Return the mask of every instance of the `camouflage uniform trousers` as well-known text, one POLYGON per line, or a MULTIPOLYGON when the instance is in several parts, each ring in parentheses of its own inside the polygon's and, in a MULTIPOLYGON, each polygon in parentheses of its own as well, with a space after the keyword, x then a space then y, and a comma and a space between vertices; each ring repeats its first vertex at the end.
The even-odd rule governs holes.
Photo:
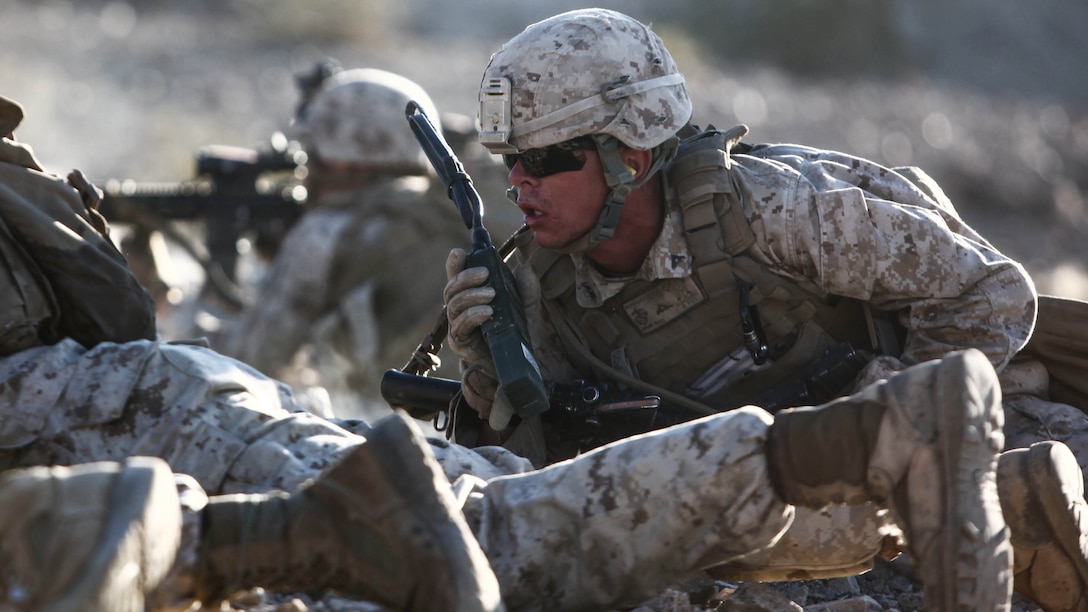
MULTIPOLYGON (((463 499, 465 512, 503 583, 512 608, 526 607, 543 595, 566 606, 614 601, 618 594, 655 594, 691 568, 737 558, 769 545, 791 520, 794 510, 777 499, 770 486, 762 447, 770 417, 757 409, 746 409, 649 434, 576 460, 532 472, 529 462, 501 448, 469 449, 432 438, 432 449, 463 499)), ((358 432, 300 410, 287 388, 239 362, 198 346, 144 342, 99 345, 89 350, 67 340, 55 346, 35 348, 0 360, 0 402, 5 412, 0 428, 3 467, 94 462, 143 455, 163 457, 178 472, 193 476, 182 489, 185 511, 184 539, 173 579, 160 600, 170 601, 192 575, 199 536, 198 513, 203 495, 295 488, 337 462, 351 448, 365 442, 365 423, 343 423, 358 432)))
MULTIPOLYGON (((603 608, 624 600, 638 603, 689 573, 703 569, 844 568, 873 557, 881 547, 886 520, 875 507, 829 507, 817 513, 787 506, 774 493, 768 475, 763 443, 772 417, 758 408, 748 407, 628 439, 537 471, 527 461, 499 447, 470 449, 431 438, 431 447, 463 503, 465 515, 493 565, 510 609, 532 609, 543 602, 565 608, 603 608)), ((0 360, 0 442, 2 467, 80 463, 146 455, 164 457, 176 471, 194 476, 196 483, 183 492, 187 510, 183 545, 169 591, 183 590, 194 566, 203 494, 291 490, 319 474, 366 438, 366 423, 329 421, 300 410, 289 389, 239 362, 200 347, 149 342, 102 344, 88 351, 67 340, 55 346, 35 348, 0 360)))
MULTIPOLYGON (((646 600, 704 568, 760 556, 786 531, 796 512, 807 517, 810 511, 786 505, 775 493, 769 478, 764 447, 771 416, 757 407, 748 407, 627 439, 537 471, 529 461, 500 447, 468 448, 433 437, 427 439, 498 579, 507 609, 520 611, 566 609, 607 609, 646 600)), ((195 510, 203 506, 202 498, 183 511, 189 516, 174 577, 158 594, 159 599, 176 607, 192 576, 196 555, 192 543, 199 539, 195 510)), ((369 427, 363 422, 343 422, 344 426, 361 442, 369 427)), ((856 523, 841 528, 857 529, 856 523)))
MULTIPOLYGON (((818 510, 784 507, 772 492, 762 453, 764 438, 772 416, 752 406, 649 434, 630 438, 536 472, 482 482, 467 476, 455 481, 456 487, 475 486, 474 492, 459 491, 467 518, 493 565, 510 608, 530 611, 544 605, 578 609, 595 609, 618 605, 617 594, 624 594, 623 603, 636 603, 656 594, 686 572, 705 570, 715 577, 737 580, 776 581, 854 575, 869 569, 876 555, 891 558, 901 550, 901 532, 886 510, 873 504, 854 506, 831 505, 818 510)), ((1022 448, 1040 440, 1059 440, 1070 446, 1083 465, 1088 456, 1088 416, 1075 407, 1046 400, 1046 374, 1036 362, 1018 358, 1000 374, 1006 421, 1006 449, 1022 448)), ((906 387, 927 391, 936 382, 922 377, 906 387)), ((889 374, 917 378, 916 368, 889 374)), ((874 387, 863 387, 853 395, 863 399, 874 387)))

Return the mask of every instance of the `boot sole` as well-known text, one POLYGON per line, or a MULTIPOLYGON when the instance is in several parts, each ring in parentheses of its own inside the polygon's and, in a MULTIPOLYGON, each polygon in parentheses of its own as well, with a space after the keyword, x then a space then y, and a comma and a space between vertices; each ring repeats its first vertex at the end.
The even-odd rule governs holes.
MULTIPOLYGON (((936 544, 940 549, 937 567, 927 564, 920 569, 929 580, 924 580, 926 609, 938 611, 965 610, 1008 610, 1012 591, 1012 550, 999 502, 995 474, 997 455, 1003 444, 1001 407, 986 414, 978 397, 966 402, 955 402, 956 410, 942 408, 938 444, 946 491, 943 510, 944 526, 936 544), (977 580, 981 577, 998 577, 999 584, 977 580), (945 587, 937 592, 929 587, 939 584, 945 587)), ((965 382, 973 379, 966 376, 972 371, 961 357, 955 357, 957 367, 944 367, 939 375, 943 378, 950 376, 965 382)), ((964 393, 978 393, 978 386, 972 383, 964 393)), ((977 359, 985 359, 980 352, 977 359)))
MULTIPOLYGON (((459 598, 455 611, 460 612, 499 612, 503 610, 499 595, 499 585, 482 550, 462 517, 449 484, 437 462, 424 446, 426 442, 421 432, 403 416, 395 414, 380 421, 370 433, 366 444, 396 490, 403 498, 413 500, 415 513, 430 530, 451 566, 461 569, 450 572, 459 579, 457 587, 459 598)), ((425 598, 429 595, 422 592, 421 597, 425 598)))
POLYGON ((1041 509, 1058 543, 1080 577, 1082 589, 1088 589, 1088 561, 1085 557, 1085 551, 1088 547, 1083 540, 1088 532, 1088 518, 1086 505, 1082 494, 1080 499, 1070 499, 1062 485, 1062 461, 1070 465, 1066 469, 1074 471, 1077 479, 1083 478, 1075 456, 1067 447, 1050 444, 1035 444, 1028 450, 1029 474, 1045 476, 1036 482, 1036 489, 1039 494, 1041 509), (1070 501, 1074 510, 1072 514, 1063 510, 1070 507, 1070 501))
POLYGON ((142 612, 145 608, 145 597, 167 573, 174 561, 180 540, 181 512, 173 474, 165 462, 155 459, 138 457, 127 460, 112 478, 108 517, 98 541, 79 578, 45 607, 50 612, 142 612))

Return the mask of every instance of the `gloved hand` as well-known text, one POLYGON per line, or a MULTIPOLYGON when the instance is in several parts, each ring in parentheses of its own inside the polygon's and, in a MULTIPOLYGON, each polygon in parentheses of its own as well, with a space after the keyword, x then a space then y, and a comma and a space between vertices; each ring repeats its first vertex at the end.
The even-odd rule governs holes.
POLYGON ((449 321, 448 344, 453 352, 466 364, 481 367, 493 373, 494 369, 488 348, 479 326, 494 314, 490 303, 495 295, 495 290, 486 284, 490 272, 484 267, 465 268, 467 254, 463 249, 453 248, 446 261, 447 282, 443 295, 449 321))
POLYGON ((462 360, 461 364, 462 370, 461 389, 463 397, 470 407, 477 411, 482 418, 489 421, 496 398, 499 393, 498 381, 493 374, 486 371, 481 366, 468 364, 462 360))
POLYGON ((507 428, 515 412, 504 392, 493 374, 487 373, 479 366, 466 366, 462 360, 461 364, 463 369, 461 390, 466 403, 480 414, 481 418, 487 420, 489 426, 496 431, 501 431, 507 428))
POLYGON ((446 267, 448 281, 443 294, 449 325, 447 344, 461 361, 462 381, 462 393, 467 403, 485 419, 489 417, 498 386, 492 359, 480 327, 494 313, 490 303, 495 294, 495 290, 485 284, 490 272, 484 267, 465 268, 467 253, 463 249, 453 248, 447 258, 446 267))
MULTIPOLYGON (((467 255, 463 249, 451 249, 446 264, 448 282, 443 293, 449 322, 448 345, 461 360, 462 380, 462 393, 467 403, 488 421, 493 429, 503 430, 509 423, 514 411, 499 386, 489 349, 480 327, 493 313, 490 303, 496 292, 486 284, 490 272, 485 267, 464 268, 467 255)), ((540 283, 529 266, 520 266, 515 273, 515 281, 527 320, 536 324, 540 307, 540 283)))

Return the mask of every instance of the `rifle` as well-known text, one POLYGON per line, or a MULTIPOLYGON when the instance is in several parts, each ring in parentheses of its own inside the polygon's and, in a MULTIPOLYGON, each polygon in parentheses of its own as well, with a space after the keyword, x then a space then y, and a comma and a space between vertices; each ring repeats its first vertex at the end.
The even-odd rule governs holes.
POLYGON ((273 250, 278 241, 302 214, 306 194, 298 179, 307 157, 297 142, 290 142, 282 133, 275 133, 268 149, 258 150, 220 145, 209 145, 199 148, 195 157, 195 178, 176 182, 142 182, 113 179, 105 181, 99 210, 109 221, 131 225, 137 233, 161 232, 188 252, 204 269, 211 288, 229 304, 239 309, 244 305, 236 288, 238 255, 237 244, 242 236, 252 235, 259 250, 273 250), (203 245, 180 232, 174 224, 179 221, 196 221, 203 227, 203 245))
MULTIPOLYGON (((549 409, 549 400, 539 367, 532 355, 527 325, 512 274, 497 251, 483 222, 483 207, 480 198, 462 164, 418 104, 412 100, 406 107, 406 116, 416 137, 459 212, 466 227, 471 230, 472 250, 468 255, 466 267, 485 266, 489 271, 488 282, 496 292, 491 304, 494 313, 481 327, 493 361, 499 385, 515 414, 523 418, 539 415, 549 409)), ((497 430, 504 429, 513 415, 503 414, 503 410, 493 409, 490 419, 491 426, 497 430)))
MULTIPOLYGON (((220 145, 204 146, 197 150, 195 179, 164 183, 141 183, 130 180, 110 180, 105 182, 105 196, 99 209, 108 220, 132 225, 135 237, 134 250, 148 252, 148 236, 157 230, 180 246, 203 267, 208 281, 204 284, 229 306, 239 311, 245 304, 237 285, 238 239, 248 234, 253 235, 257 251, 271 258, 283 237, 303 212, 306 193, 301 181, 307 156, 298 142, 290 141, 279 131, 272 135, 269 148, 258 150, 220 145), (177 230, 176 221, 198 221, 203 227, 203 242, 177 230)), ((342 70, 340 63, 331 57, 316 62, 312 69, 294 77, 299 96, 295 117, 302 118, 312 100, 327 80, 342 70)), ((145 283, 159 279, 145 279, 145 283)))
MULTIPOLYGON (((580 379, 572 382, 552 385, 547 395, 548 409, 542 416, 545 435, 550 448, 575 447, 577 451, 582 452, 621 438, 668 426, 697 416, 677 408, 662 404, 661 396, 641 394, 637 392, 613 390, 609 385, 580 379)), ((404 410, 414 418, 425 420, 435 418, 436 429, 443 431, 453 420, 453 427, 459 426, 458 419, 448 418, 446 425, 441 425, 435 414, 451 415, 461 409, 461 381, 417 375, 394 369, 384 372, 380 386, 381 396, 394 408, 404 410)))

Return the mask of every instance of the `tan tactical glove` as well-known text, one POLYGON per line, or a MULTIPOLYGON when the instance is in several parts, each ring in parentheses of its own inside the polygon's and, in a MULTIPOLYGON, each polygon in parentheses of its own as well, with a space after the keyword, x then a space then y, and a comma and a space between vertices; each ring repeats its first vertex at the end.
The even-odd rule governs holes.
POLYGON ((485 419, 490 417, 498 386, 492 359, 480 327, 494 313, 490 303, 496 292, 486 284, 490 272, 484 267, 465 268, 467 253, 463 249, 453 248, 447 258, 446 267, 448 281, 443 293, 449 322, 447 342, 452 351, 459 357, 462 375, 462 393, 467 403, 485 419))
POLYGON ((467 253, 463 249, 453 248, 446 261, 446 269, 448 281, 443 295, 449 321, 448 344, 453 352, 466 364, 481 366, 492 372, 494 371, 488 347, 480 329, 481 325, 492 316, 493 310, 490 304, 495 295, 495 290, 485 284, 490 272, 484 267, 465 268, 467 253))
MULTIPOLYGON (((486 284, 489 274, 487 268, 479 267, 465 269, 466 251, 454 247, 447 258, 446 267, 448 282, 444 290, 444 297, 449 323, 448 344, 453 352, 460 358, 462 375, 462 393, 467 403, 489 422, 492 429, 501 430, 506 428, 513 414, 513 410, 498 384, 493 361, 480 327, 493 313, 490 303, 496 292, 486 284)), ((527 319, 533 321, 539 313, 540 301, 539 281, 526 265, 516 271, 515 280, 527 319)))

